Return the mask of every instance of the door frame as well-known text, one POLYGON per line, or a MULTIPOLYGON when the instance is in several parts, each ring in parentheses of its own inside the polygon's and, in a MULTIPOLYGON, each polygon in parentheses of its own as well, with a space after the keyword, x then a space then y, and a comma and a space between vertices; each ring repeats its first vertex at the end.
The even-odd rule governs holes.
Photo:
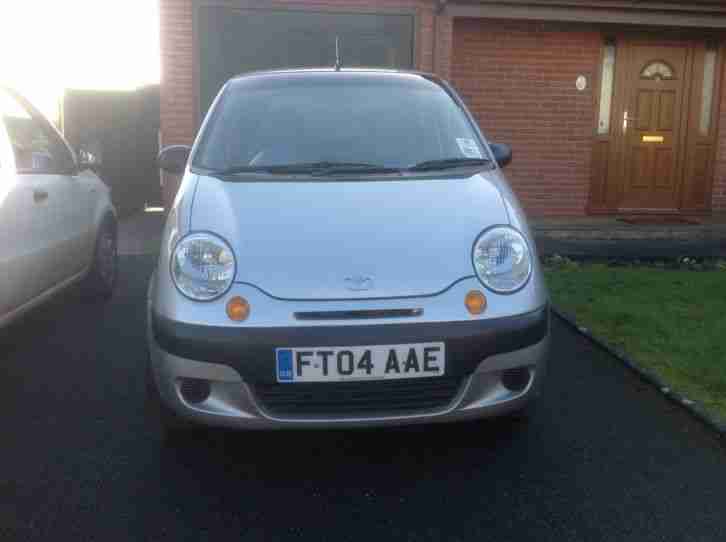
POLYGON ((645 28, 602 33, 604 37, 593 95, 593 136, 590 187, 586 214, 690 214, 710 214, 713 176, 720 127, 718 121, 721 104, 721 87, 724 65, 724 45, 721 35, 711 32, 685 31, 645 28), (623 115, 629 105, 634 75, 632 67, 634 45, 660 45, 680 44, 687 49, 684 71, 683 110, 680 121, 676 165, 676 209, 626 209, 620 207, 625 183, 627 137, 623 133, 623 115), (701 73, 694 73, 696 54, 708 41, 717 43, 715 49, 717 53, 711 117, 711 133, 707 138, 711 143, 711 157, 707 175, 709 182, 706 191, 707 200, 704 207, 684 208, 684 197, 686 162, 691 147, 698 142, 692 141, 689 123, 692 118, 694 89, 702 89, 701 73), (600 99, 600 86, 605 45, 615 43, 615 66, 609 134, 598 134, 600 99))

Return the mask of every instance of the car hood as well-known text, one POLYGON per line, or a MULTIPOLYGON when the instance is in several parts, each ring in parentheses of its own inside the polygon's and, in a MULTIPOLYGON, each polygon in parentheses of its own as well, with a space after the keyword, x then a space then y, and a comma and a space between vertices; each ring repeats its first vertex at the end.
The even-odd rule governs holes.
POLYGON ((195 231, 209 231, 224 237, 233 247, 237 261, 236 281, 253 285, 269 295, 283 299, 316 300, 378 298, 431 295, 441 292, 460 279, 474 274, 471 259, 472 246, 479 232, 493 224, 509 224, 505 205, 489 171, 468 177, 412 179, 398 180, 231 182, 204 176, 200 177, 192 207, 191 227, 195 231))

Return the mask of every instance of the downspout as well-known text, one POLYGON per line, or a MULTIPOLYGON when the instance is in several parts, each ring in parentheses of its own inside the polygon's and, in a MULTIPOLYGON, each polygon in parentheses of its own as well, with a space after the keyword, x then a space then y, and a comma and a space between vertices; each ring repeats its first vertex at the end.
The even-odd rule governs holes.
POLYGON ((437 48, 438 44, 438 39, 439 17, 445 10, 448 0, 438 0, 434 14, 432 49, 432 72, 437 75, 438 61, 438 52, 437 48))

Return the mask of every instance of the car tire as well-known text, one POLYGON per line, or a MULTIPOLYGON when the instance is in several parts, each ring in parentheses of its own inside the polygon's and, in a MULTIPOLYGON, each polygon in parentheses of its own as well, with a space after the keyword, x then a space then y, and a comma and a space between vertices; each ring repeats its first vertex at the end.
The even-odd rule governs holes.
POLYGON ((118 277, 118 252, 117 223, 115 218, 109 214, 102 222, 97 235, 92 264, 84 283, 84 292, 89 298, 108 299, 112 296, 118 277))
POLYGON ((195 426, 190 422, 181 418, 167 406, 161 400, 160 394, 150 366, 149 364, 147 371, 146 378, 146 412, 147 420, 155 431, 159 432, 163 442, 166 444, 181 444, 188 439, 195 426))

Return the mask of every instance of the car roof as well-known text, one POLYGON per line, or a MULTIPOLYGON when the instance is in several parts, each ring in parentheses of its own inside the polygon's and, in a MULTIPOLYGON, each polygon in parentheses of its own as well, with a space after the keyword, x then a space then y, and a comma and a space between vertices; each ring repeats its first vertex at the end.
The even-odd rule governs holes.
POLYGON ((462 105, 459 98, 446 82, 434 74, 418 71, 371 68, 342 68, 338 70, 328 67, 326 68, 309 68, 257 71, 240 74, 232 78, 224 85, 224 89, 235 89, 235 92, 261 88, 274 89, 310 84, 339 85, 344 86, 349 83, 375 84, 394 87, 401 85, 411 88, 426 89, 437 88, 449 95, 458 105, 462 105))
POLYGON ((431 73, 421 71, 375 68, 344 68, 336 69, 332 67, 322 67, 318 68, 297 68, 255 71, 238 74, 229 80, 230 82, 247 81, 254 79, 287 79, 302 80, 335 77, 344 79, 351 76, 359 77, 363 76, 372 79, 393 81, 402 79, 421 78, 440 85, 442 81, 439 77, 431 73))

